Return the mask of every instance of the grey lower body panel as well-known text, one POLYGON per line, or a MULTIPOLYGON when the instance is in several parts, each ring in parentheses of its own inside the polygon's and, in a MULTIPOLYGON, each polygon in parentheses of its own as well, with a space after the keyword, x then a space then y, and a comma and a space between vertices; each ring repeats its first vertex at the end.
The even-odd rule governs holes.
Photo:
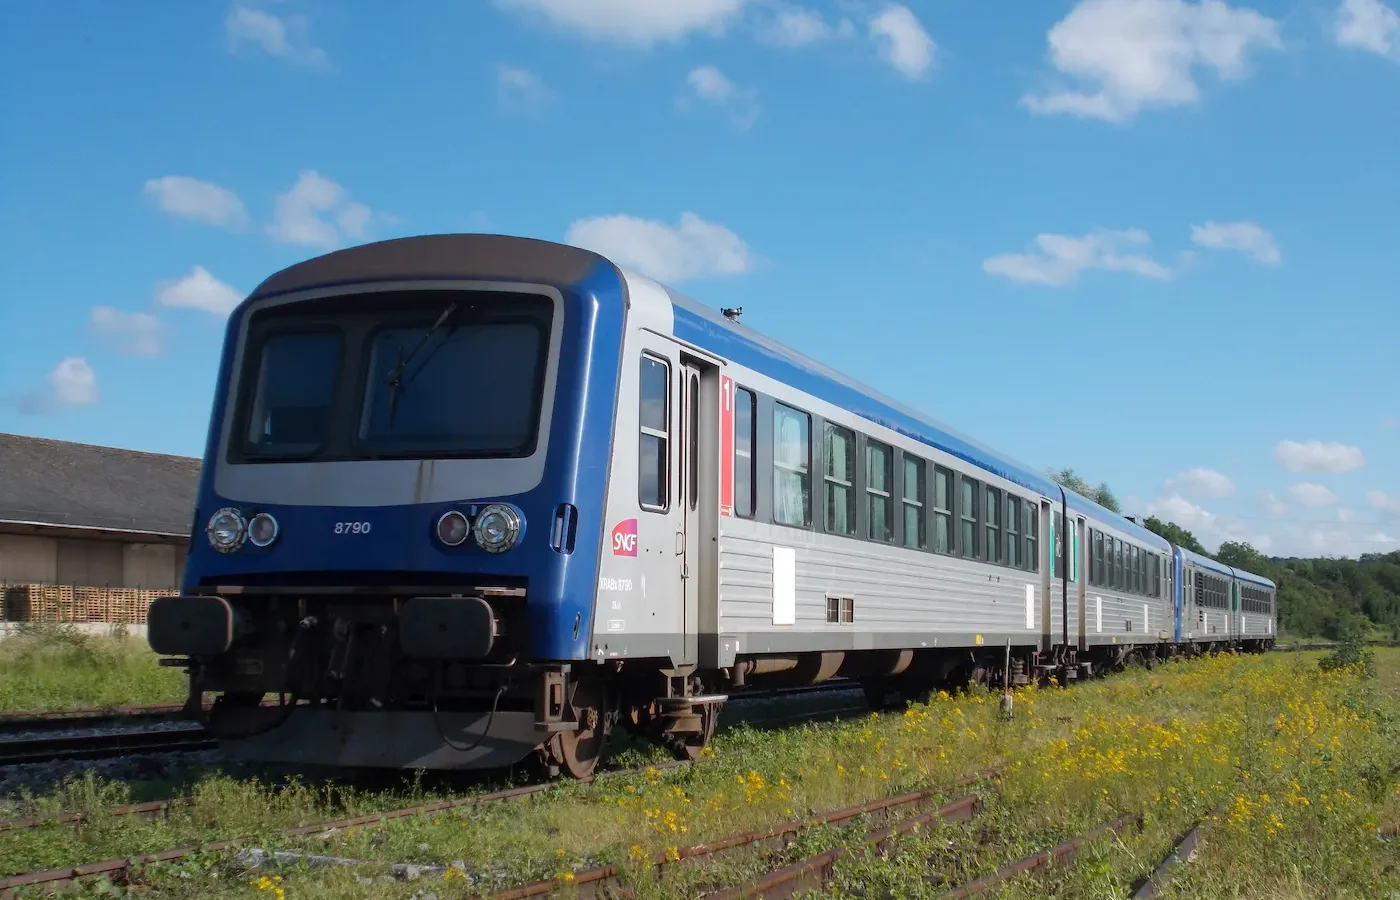
POLYGON ((497 711, 487 731, 488 712, 455 713, 444 712, 435 717, 431 711, 339 712, 327 709, 298 709, 277 727, 245 739, 220 739, 220 746, 230 758, 253 761, 376 768, 413 768, 457 770, 501 767, 517 763, 551 735, 536 726, 533 712, 497 711), (449 746, 443 735, 458 747, 449 746))

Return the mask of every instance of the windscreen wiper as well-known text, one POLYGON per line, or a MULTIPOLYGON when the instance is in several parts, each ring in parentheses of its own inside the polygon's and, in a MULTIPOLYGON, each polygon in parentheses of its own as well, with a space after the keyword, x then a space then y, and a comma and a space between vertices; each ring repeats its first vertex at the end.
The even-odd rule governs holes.
POLYGON ((408 354, 404 356, 402 344, 398 349, 399 359, 384 381, 390 387, 388 418, 388 425, 392 427, 396 409, 399 391, 402 385, 404 373, 408 364, 430 339, 442 326, 457 308, 458 304, 454 302, 443 311, 434 323, 423 334, 418 343, 408 354))

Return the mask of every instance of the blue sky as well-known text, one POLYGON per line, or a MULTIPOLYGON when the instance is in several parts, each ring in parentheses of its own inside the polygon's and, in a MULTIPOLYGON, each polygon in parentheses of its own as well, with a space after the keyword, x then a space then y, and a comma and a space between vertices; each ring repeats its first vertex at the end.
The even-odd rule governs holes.
POLYGON ((508 0, 383 4, 291 0, 132 5, 2 3, 0 71, 0 244, 0 430, 171 453, 201 453, 226 310, 268 273, 335 247, 411 233, 483 230, 582 243, 718 305, 744 306, 744 321, 1036 467, 1070 465, 1093 481, 1108 480, 1131 512, 1156 513, 1194 529, 1207 543, 1244 538, 1273 553, 1354 555, 1400 548, 1400 14, 1379 0, 1246 3, 1121 0, 997 4, 967 0, 807 0, 508 0))

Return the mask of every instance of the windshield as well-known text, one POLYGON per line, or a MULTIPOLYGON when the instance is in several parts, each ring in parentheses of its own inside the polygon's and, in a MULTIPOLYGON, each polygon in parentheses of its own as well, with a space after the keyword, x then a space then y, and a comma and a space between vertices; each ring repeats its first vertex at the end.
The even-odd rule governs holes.
POLYGON ((539 391, 538 381, 546 338, 537 322, 506 321, 453 327, 450 323, 431 335, 403 371, 396 387, 391 381, 396 365, 422 338, 423 328, 387 328, 373 338, 367 392, 360 428, 360 442, 367 450, 400 453, 412 450, 452 450, 470 454, 516 455, 529 449, 538 415, 539 391))
POLYGON ((554 301, 537 294, 420 290, 333 296, 269 309, 249 323, 249 356, 242 373, 236 432, 243 437, 229 448, 231 461, 342 460, 381 458, 515 457, 533 454, 540 420, 554 301))
POLYGON ((263 344, 247 438, 249 452, 261 455, 308 455, 317 451, 326 441, 335 387, 341 360, 341 336, 334 331, 318 331, 271 335, 263 344))

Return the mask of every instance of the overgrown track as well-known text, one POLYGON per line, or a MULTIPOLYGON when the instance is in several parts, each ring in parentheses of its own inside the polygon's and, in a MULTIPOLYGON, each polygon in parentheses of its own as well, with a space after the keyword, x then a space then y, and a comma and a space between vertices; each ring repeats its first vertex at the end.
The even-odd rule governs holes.
POLYGON ((166 704, 66 710, 42 710, 0 714, 0 734, 6 733, 102 727, 191 720, 183 705, 166 704))
POLYGON ((29 739, 0 741, 0 766, 60 760, 91 760, 142 753, 188 752, 216 748, 216 742, 201 726, 175 729, 110 732, 38 737, 29 739))

